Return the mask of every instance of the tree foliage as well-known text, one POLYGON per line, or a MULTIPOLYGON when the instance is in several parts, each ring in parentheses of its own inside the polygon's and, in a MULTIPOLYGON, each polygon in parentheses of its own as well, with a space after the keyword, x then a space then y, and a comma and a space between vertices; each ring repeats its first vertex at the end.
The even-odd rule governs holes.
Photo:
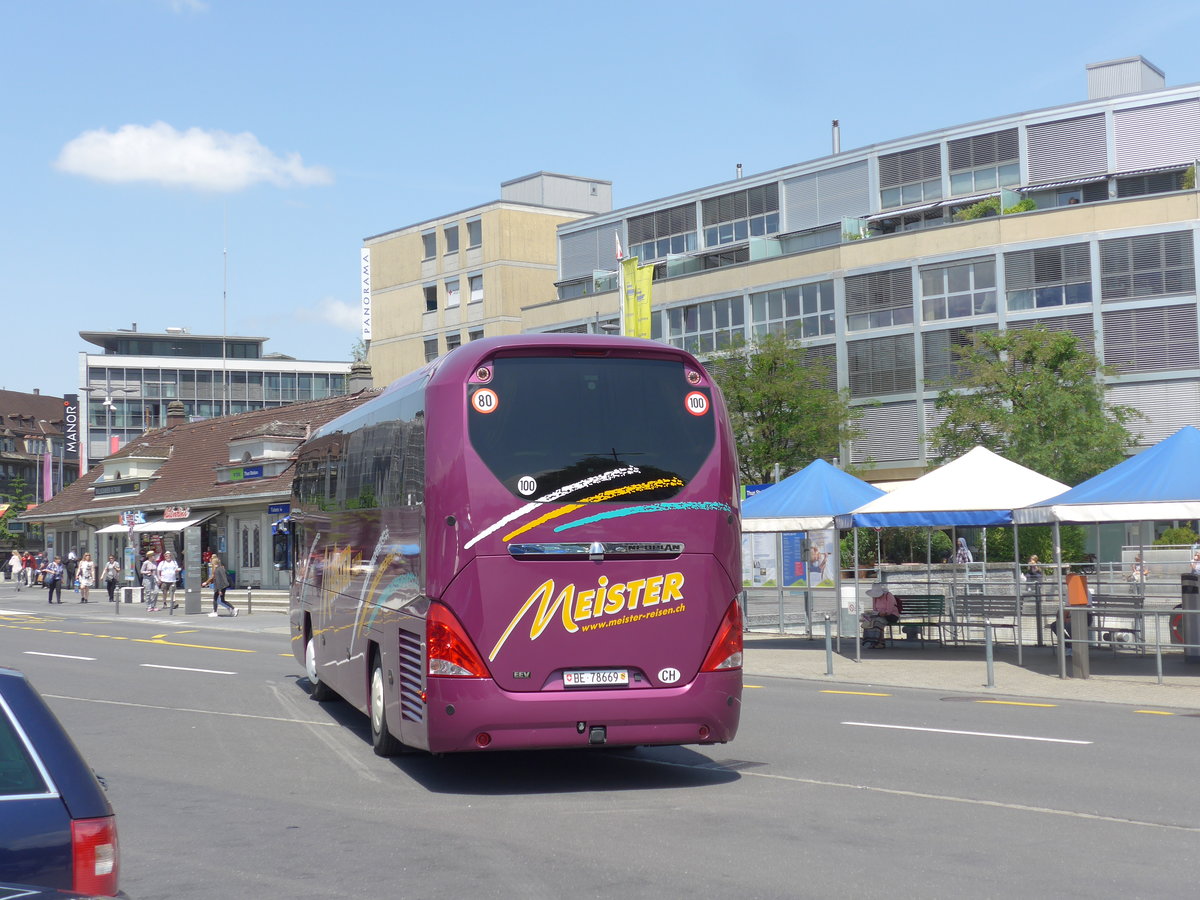
POLYGON ((776 462, 786 477, 816 459, 837 456, 841 443, 856 438, 860 432, 853 424, 855 415, 846 395, 829 386, 835 381, 825 361, 808 361, 796 342, 781 335, 770 334, 749 345, 742 342, 710 359, 707 366, 723 392, 739 454, 740 474, 747 483, 770 482, 776 462))
POLYGON ((9 529, 9 525, 14 518, 26 510, 32 499, 28 491, 28 486, 23 478, 18 477, 10 480, 8 493, 3 496, 3 502, 8 503, 9 507, 0 518, 0 544, 7 546, 15 546, 23 548, 25 544, 25 533, 20 531, 15 532, 9 529))
POLYGON ((1049 331, 1041 326, 1027 330, 975 333, 972 345, 957 349, 959 376, 938 395, 937 407, 947 413, 945 420, 931 433, 932 450, 946 459, 953 459, 979 444, 1017 463, 1072 486, 1122 461, 1137 439, 1125 426, 1142 416, 1132 407, 1107 404, 1101 375, 1105 373, 1095 356, 1079 345, 1075 335, 1066 331, 1049 331))

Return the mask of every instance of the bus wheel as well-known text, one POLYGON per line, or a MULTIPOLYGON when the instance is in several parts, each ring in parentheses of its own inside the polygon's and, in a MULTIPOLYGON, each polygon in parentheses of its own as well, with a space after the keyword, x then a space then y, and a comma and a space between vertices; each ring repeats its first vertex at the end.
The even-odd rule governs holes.
POLYGON ((306 674, 311 686, 310 696, 313 700, 322 701, 333 699, 335 695, 330 687, 321 681, 317 673, 316 653, 315 642, 310 634, 306 643, 305 654, 305 664, 306 674))
POLYGON ((373 663, 370 686, 369 705, 369 714, 373 747, 376 755, 383 757, 395 756, 402 751, 403 745, 388 731, 384 695, 384 681, 381 664, 377 654, 373 663))

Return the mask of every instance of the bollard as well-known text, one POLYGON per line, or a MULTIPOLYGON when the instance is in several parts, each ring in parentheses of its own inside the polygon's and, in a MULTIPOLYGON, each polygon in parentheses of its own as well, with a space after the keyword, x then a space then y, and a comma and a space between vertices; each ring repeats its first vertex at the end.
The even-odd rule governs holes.
POLYGON ((993 631, 991 621, 985 618, 985 638, 986 654, 987 682, 986 686, 990 688, 994 687, 993 631))
POLYGON ((825 614, 825 642, 827 667, 826 676, 833 676, 833 655, 831 625, 831 619, 829 614, 825 614))
POLYGON ((1157 683, 1163 685, 1162 649, 1161 644, 1161 615, 1155 615, 1155 641, 1156 657, 1157 683))
POLYGON ((246 599, 247 613, 248 615, 252 614, 252 587, 247 586, 247 592, 246 599))

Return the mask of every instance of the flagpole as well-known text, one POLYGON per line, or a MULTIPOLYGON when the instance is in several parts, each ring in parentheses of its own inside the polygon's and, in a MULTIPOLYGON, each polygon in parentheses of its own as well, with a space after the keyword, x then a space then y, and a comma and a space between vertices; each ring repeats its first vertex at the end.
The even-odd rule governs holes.
POLYGON ((627 307, 624 259, 624 255, 620 241, 619 232, 614 231, 616 261, 617 265, 619 298, 618 319, 620 327, 619 332, 622 336, 626 334, 626 307, 627 307))

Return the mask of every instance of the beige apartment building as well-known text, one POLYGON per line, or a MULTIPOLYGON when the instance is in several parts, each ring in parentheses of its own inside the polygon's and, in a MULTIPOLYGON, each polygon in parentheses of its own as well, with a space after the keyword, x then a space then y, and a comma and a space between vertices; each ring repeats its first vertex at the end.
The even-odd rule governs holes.
POLYGON ((523 305, 521 330, 536 332, 589 331, 617 315, 615 240, 643 264, 654 264, 652 337, 702 355, 773 331, 797 338, 804 353, 830 362, 832 378, 861 411, 862 439, 842 449, 842 458, 874 470, 873 480, 910 479, 937 462, 925 437, 940 420, 935 397, 958 373, 955 351, 979 331, 1039 326, 1071 332, 1106 365, 1109 400, 1137 407, 1146 417, 1135 425, 1145 447, 1188 425, 1200 425, 1200 307, 1194 263, 1200 244, 1200 195, 1196 188, 1196 161, 1200 156, 1200 85, 1166 87, 1163 73, 1139 56, 1088 66, 1088 99, 1058 107, 1013 114, 843 151, 836 142, 830 156, 654 200, 560 226, 557 293, 523 305))
POLYGON ((554 297, 558 278, 558 225, 612 210, 611 181, 539 172, 501 184, 501 199, 363 239, 364 301, 368 355, 376 386, 383 386, 471 339, 523 332, 521 309, 533 298, 554 297))

